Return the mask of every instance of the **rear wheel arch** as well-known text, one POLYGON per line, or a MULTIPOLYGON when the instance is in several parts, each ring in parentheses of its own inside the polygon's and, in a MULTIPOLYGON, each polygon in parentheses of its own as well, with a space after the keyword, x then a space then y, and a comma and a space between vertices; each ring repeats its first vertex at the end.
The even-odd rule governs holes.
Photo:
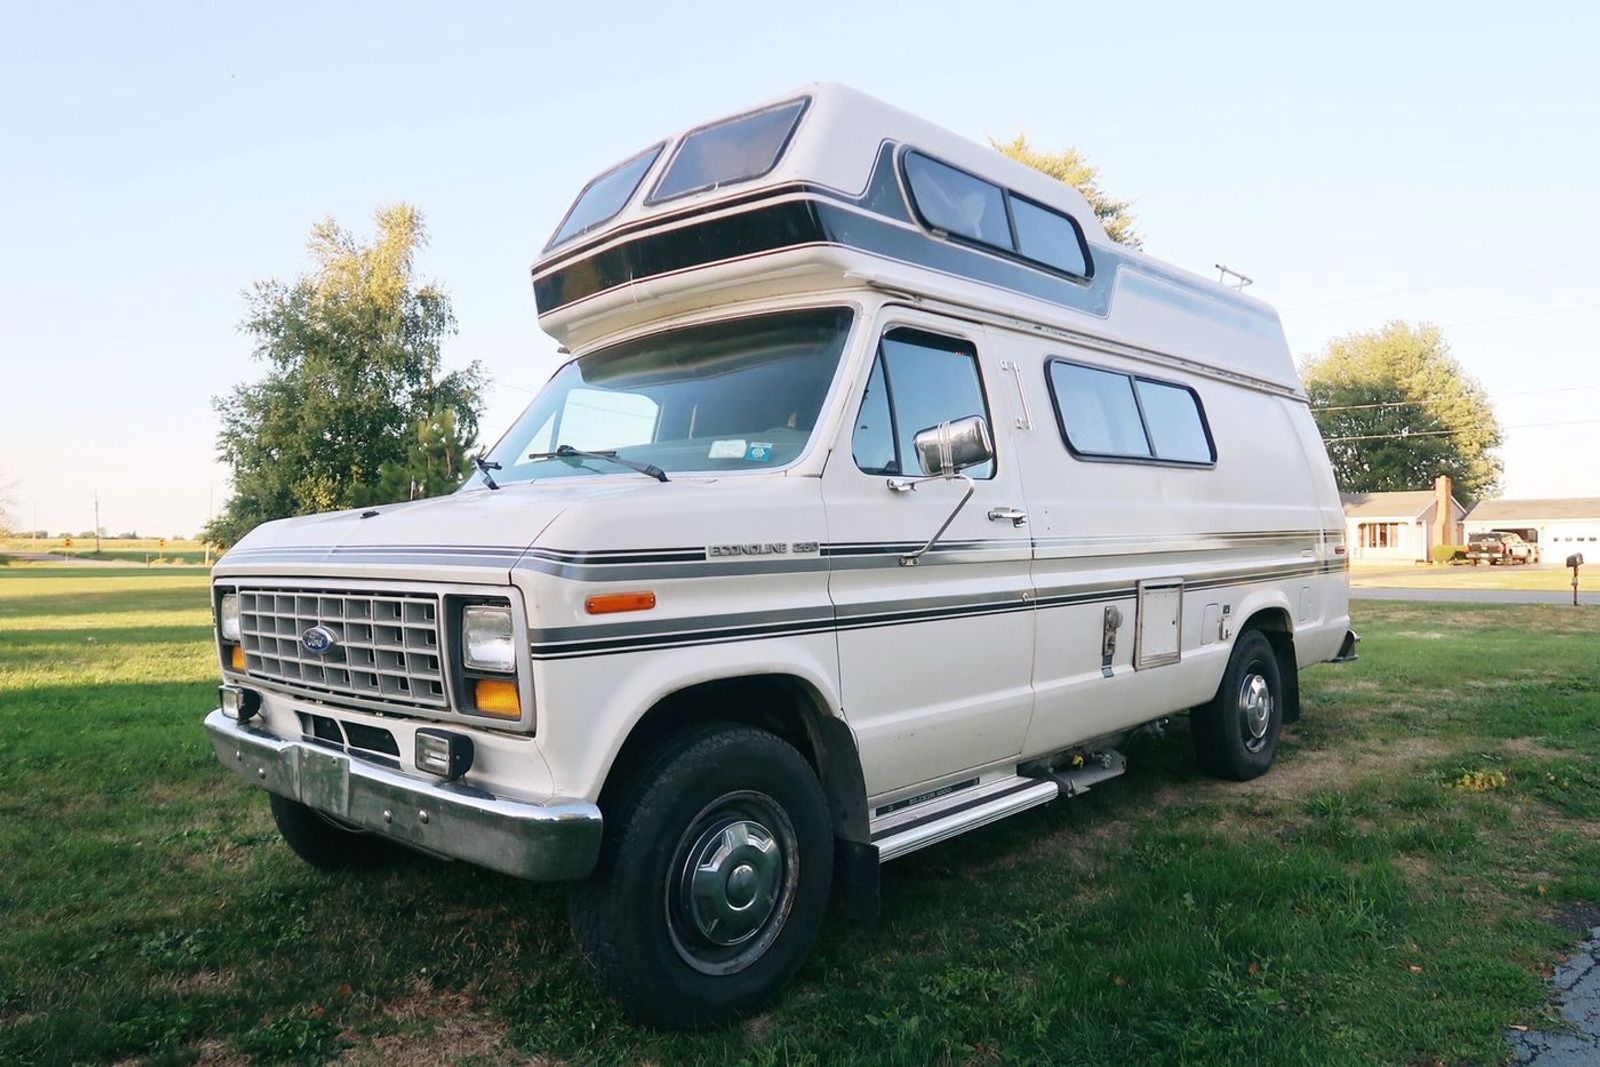
POLYGON ((1278 665, 1283 691, 1282 721, 1287 724, 1297 721, 1301 715, 1300 695, 1298 683, 1298 663, 1294 645, 1294 623, 1289 611, 1279 605, 1257 610, 1247 618, 1240 628, 1240 634, 1250 630, 1261 632, 1272 645, 1278 665))

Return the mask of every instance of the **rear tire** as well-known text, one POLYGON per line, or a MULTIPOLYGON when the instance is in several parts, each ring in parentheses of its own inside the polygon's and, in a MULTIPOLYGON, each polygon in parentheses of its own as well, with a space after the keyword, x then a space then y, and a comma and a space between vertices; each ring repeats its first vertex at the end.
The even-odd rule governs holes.
POLYGON ((276 794, 269 794, 272 813, 280 833, 291 850, 301 859, 318 870, 332 872, 372 869, 389 865, 414 855, 403 847, 373 833, 343 827, 314 809, 276 794))
POLYGON ((1190 722, 1198 761, 1205 772, 1219 778, 1240 781, 1251 780, 1265 773, 1274 761, 1281 733, 1284 688, 1277 655, 1270 641, 1259 630, 1245 630, 1237 640, 1219 689, 1212 701, 1193 711, 1190 722))
POLYGON ((596 873, 570 891, 569 916, 574 936, 600 987, 635 1020, 661 1028, 688 1029, 717 1025, 765 1005, 796 972, 814 943, 826 909, 832 874, 833 837, 827 801, 813 769, 794 747, 766 731, 723 723, 690 728, 672 737, 634 771, 607 815, 606 839, 596 873))

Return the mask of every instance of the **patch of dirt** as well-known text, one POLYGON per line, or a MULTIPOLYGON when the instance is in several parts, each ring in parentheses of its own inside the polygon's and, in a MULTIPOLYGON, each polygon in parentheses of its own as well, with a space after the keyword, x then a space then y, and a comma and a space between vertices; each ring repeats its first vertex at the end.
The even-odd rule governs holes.
POLYGON ((211 1038, 204 1040, 192 1049, 195 1055, 194 1064, 198 1067, 239 1067, 251 1063, 250 1058, 229 1048, 224 1042, 218 1039, 211 1038))
POLYGON ((412 991, 383 1005, 382 1018, 400 1025, 400 1032, 365 1039, 346 1033, 343 1037, 352 1044, 341 1057, 338 1063, 392 1067, 431 1067, 438 1064, 468 1061, 478 1065, 527 1065, 531 1067, 550 1067, 555 1061, 518 1054, 505 1040, 503 1027, 477 1008, 464 993, 437 991, 420 982, 412 991))
POLYGON ((1502 745, 1506 750, 1518 756, 1540 759, 1566 759, 1571 757, 1570 752, 1545 746, 1533 739, 1525 737, 1514 737, 1506 740, 1502 745))
POLYGON ((1575 936, 1588 938, 1595 927, 1600 927, 1600 905, 1585 903, 1573 903, 1556 910, 1550 917, 1550 922, 1565 932, 1575 936))
MULTIPOLYGON (((1422 735, 1360 745, 1298 753, 1289 762, 1276 764, 1268 774, 1249 782, 1214 782, 1209 784, 1231 794, 1265 797, 1278 800, 1300 800, 1312 793, 1392 770, 1410 767, 1417 763, 1439 759, 1452 753, 1455 748, 1439 739, 1422 735)), ((1178 798, 1170 788, 1157 795, 1157 803, 1166 803, 1178 798)))
POLYGON ((233 988, 237 983, 237 973, 232 967, 220 970, 204 970, 162 983, 175 993, 186 995, 220 992, 233 988))

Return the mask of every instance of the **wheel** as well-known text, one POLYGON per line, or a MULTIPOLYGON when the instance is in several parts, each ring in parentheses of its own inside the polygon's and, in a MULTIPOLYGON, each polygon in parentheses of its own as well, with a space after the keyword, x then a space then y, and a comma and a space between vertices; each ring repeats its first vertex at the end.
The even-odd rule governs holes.
POLYGON ((345 826, 310 807, 274 794, 269 794, 272 814, 281 835, 290 848, 301 860, 322 871, 347 871, 382 867, 411 856, 410 851, 378 835, 345 826))
POLYGON ((1197 756, 1203 770, 1216 777, 1240 781, 1256 778, 1269 769, 1276 755, 1282 723, 1282 681, 1277 656, 1269 640, 1260 631, 1248 630, 1240 634, 1215 698, 1192 713, 1191 724, 1197 756))
POLYGON ((635 1020, 663 1028, 688 1029, 720 1024, 767 1003, 795 972, 813 945, 824 915, 831 885, 833 841, 827 800, 810 765, 793 747, 766 731, 728 724, 712 724, 679 732, 633 773, 607 817, 606 839, 596 873, 570 891, 569 916, 575 938, 599 985, 635 1020))

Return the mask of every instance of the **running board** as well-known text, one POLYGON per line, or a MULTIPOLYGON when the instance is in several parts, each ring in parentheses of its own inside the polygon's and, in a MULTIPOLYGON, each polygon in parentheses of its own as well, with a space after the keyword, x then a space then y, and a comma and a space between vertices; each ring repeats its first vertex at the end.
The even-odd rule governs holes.
POLYGON ((997 790, 984 790, 984 795, 963 803, 946 806, 921 818, 915 818, 875 833, 871 842, 878 850, 880 862, 885 862, 1055 799, 1064 794, 1055 779, 1013 778, 1001 781, 997 790))
POLYGON ((974 780, 909 807, 886 814, 888 825, 874 831, 872 841, 882 863, 1056 799, 1080 795, 1092 787, 1124 773, 1127 761, 1121 752, 1109 749, 1094 753, 1078 767, 1060 770, 1044 770, 1026 775, 1014 775, 979 785, 974 780))

